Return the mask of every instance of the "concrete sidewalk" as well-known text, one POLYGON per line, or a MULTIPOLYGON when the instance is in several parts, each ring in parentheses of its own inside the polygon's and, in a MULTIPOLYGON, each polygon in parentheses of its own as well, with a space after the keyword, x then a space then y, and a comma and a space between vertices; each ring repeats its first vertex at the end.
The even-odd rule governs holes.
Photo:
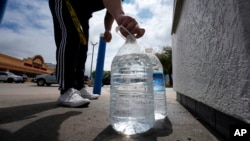
MULTIPOLYGON (((167 141, 213 141, 222 140, 213 134, 184 108, 176 101, 176 94, 172 88, 166 88, 167 92, 168 116, 165 121, 161 121, 155 124, 154 129, 150 133, 143 135, 129 138, 118 134, 113 130, 109 123, 108 115, 109 113, 109 100, 110 92, 109 94, 110 86, 103 86, 101 97, 97 100, 92 100, 90 105, 88 107, 74 108, 60 107, 55 104, 58 97, 58 93, 57 86, 47 87, 38 87, 31 83, 19 84, 10 84, 0 83, 0 140, 3 141, 167 141)), ((92 90, 92 87, 87 89, 92 90)))

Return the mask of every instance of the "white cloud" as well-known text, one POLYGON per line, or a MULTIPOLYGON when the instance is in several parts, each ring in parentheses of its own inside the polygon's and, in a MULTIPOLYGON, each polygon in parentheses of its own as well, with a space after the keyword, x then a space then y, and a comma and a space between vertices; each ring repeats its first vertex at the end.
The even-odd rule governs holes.
MULTIPOLYGON (((24 58, 31 57, 38 54, 44 57, 45 62, 56 63, 55 58, 55 51, 56 49, 53 34, 53 24, 47 0, 10 0, 8 3, 2 25, 0 25, 0 52, 19 58, 24 58)), ((138 44, 143 47, 151 46, 157 50, 159 50, 164 46, 171 45, 171 35, 170 35, 172 23, 172 12, 173 0, 149 0, 145 1, 137 0, 133 0, 132 3, 123 2, 124 10, 126 14, 135 17, 139 23, 140 26, 146 29, 146 33, 142 38, 138 39, 138 44), (151 15, 144 15, 148 13, 151 15)), ((90 23, 89 38, 89 45, 88 58, 86 64, 86 73, 88 76, 90 68, 92 51, 92 43, 99 42, 99 36, 104 30, 103 20, 106 9, 101 11, 95 12, 89 22, 90 23)), ((115 22, 112 29, 112 34, 113 38, 111 42, 106 44, 106 53, 104 70, 110 70, 112 60, 118 50, 123 44, 125 42, 114 30, 117 25, 115 22)), ((98 49, 99 43, 95 48, 93 63, 93 70, 95 70, 98 49)))

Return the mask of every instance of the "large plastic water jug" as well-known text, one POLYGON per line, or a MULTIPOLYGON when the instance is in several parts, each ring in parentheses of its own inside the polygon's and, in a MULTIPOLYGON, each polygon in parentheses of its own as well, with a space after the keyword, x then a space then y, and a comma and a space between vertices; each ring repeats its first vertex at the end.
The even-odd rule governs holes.
POLYGON ((134 36, 130 34, 127 36, 125 44, 120 48, 117 54, 114 58, 112 62, 111 69, 111 84, 110 107, 110 122, 113 128, 119 133, 126 135, 133 135, 143 133, 149 131, 153 127, 155 119, 154 118, 154 102, 152 70, 152 65, 149 58, 143 49, 138 45, 134 36))
POLYGON ((159 120, 164 119, 167 115, 167 108, 166 95, 165 84, 165 80, 164 73, 162 65, 160 61, 157 57, 157 56, 153 54, 153 48, 146 48, 145 50, 149 57, 151 61, 153 69, 153 81, 154 99, 154 106, 155 120, 159 120))

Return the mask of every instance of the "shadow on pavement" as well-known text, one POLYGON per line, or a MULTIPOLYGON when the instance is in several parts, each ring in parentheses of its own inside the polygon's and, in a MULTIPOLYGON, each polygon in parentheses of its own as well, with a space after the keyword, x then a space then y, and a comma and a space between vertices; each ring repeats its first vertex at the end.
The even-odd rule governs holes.
MULTIPOLYGON (((0 128, 0 140, 3 141, 54 141, 58 141, 59 132, 60 126, 65 120, 73 116, 75 116, 80 114, 83 112, 71 111, 73 112, 68 112, 61 114, 57 114, 49 116, 44 117, 34 121, 14 132, 13 133, 7 130, 3 129, 0 128)), ((37 113, 51 109, 53 109, 57 108, 55 102, 48 102, 50 103, 45 103, 30 105, 19 106, 15 107, 5 108, 0 108, 0 125, 2 124, 14 122, 34 117, 36 113, 37 113)))
POLYGON ((0 124, 2 124, 17 121, 27 119, 34 117, 34 114, 39 113, 46 110, 58 108, 58 105, 57 107, 56 102, 50 102, 46 103, 42 103, 29 105, 18 106, 14 107, 0 108, 0 124))
POLYGON ((110 125, 101 132, 93 141, 157 141, 157 137, 161 137, 170 135, 172 132, 172 125, 169 119, 167 118, 163 119, 165 120, 160 120, 156 122, 153 128, 148 132, 144 134, 133 136, 125 136, 118 133, 113 129, 111 125, 110 125))

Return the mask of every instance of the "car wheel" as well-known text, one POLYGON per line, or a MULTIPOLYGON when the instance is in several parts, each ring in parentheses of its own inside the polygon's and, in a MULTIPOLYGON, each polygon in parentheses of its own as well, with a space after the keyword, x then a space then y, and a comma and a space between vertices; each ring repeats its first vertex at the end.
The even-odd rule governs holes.
POLYGON ((14 81, 14 80, 10 78, 6 81, 9 83, 13 83, 14 81))
POLYGON ((44 86, 46 82, 44 81, 46 80, 40 79, 38 80, 37 81, 37 86, 44 86))
POLYGON ((51 84, 49 83, 47 83, 46 86, 51 86, 51 84))

